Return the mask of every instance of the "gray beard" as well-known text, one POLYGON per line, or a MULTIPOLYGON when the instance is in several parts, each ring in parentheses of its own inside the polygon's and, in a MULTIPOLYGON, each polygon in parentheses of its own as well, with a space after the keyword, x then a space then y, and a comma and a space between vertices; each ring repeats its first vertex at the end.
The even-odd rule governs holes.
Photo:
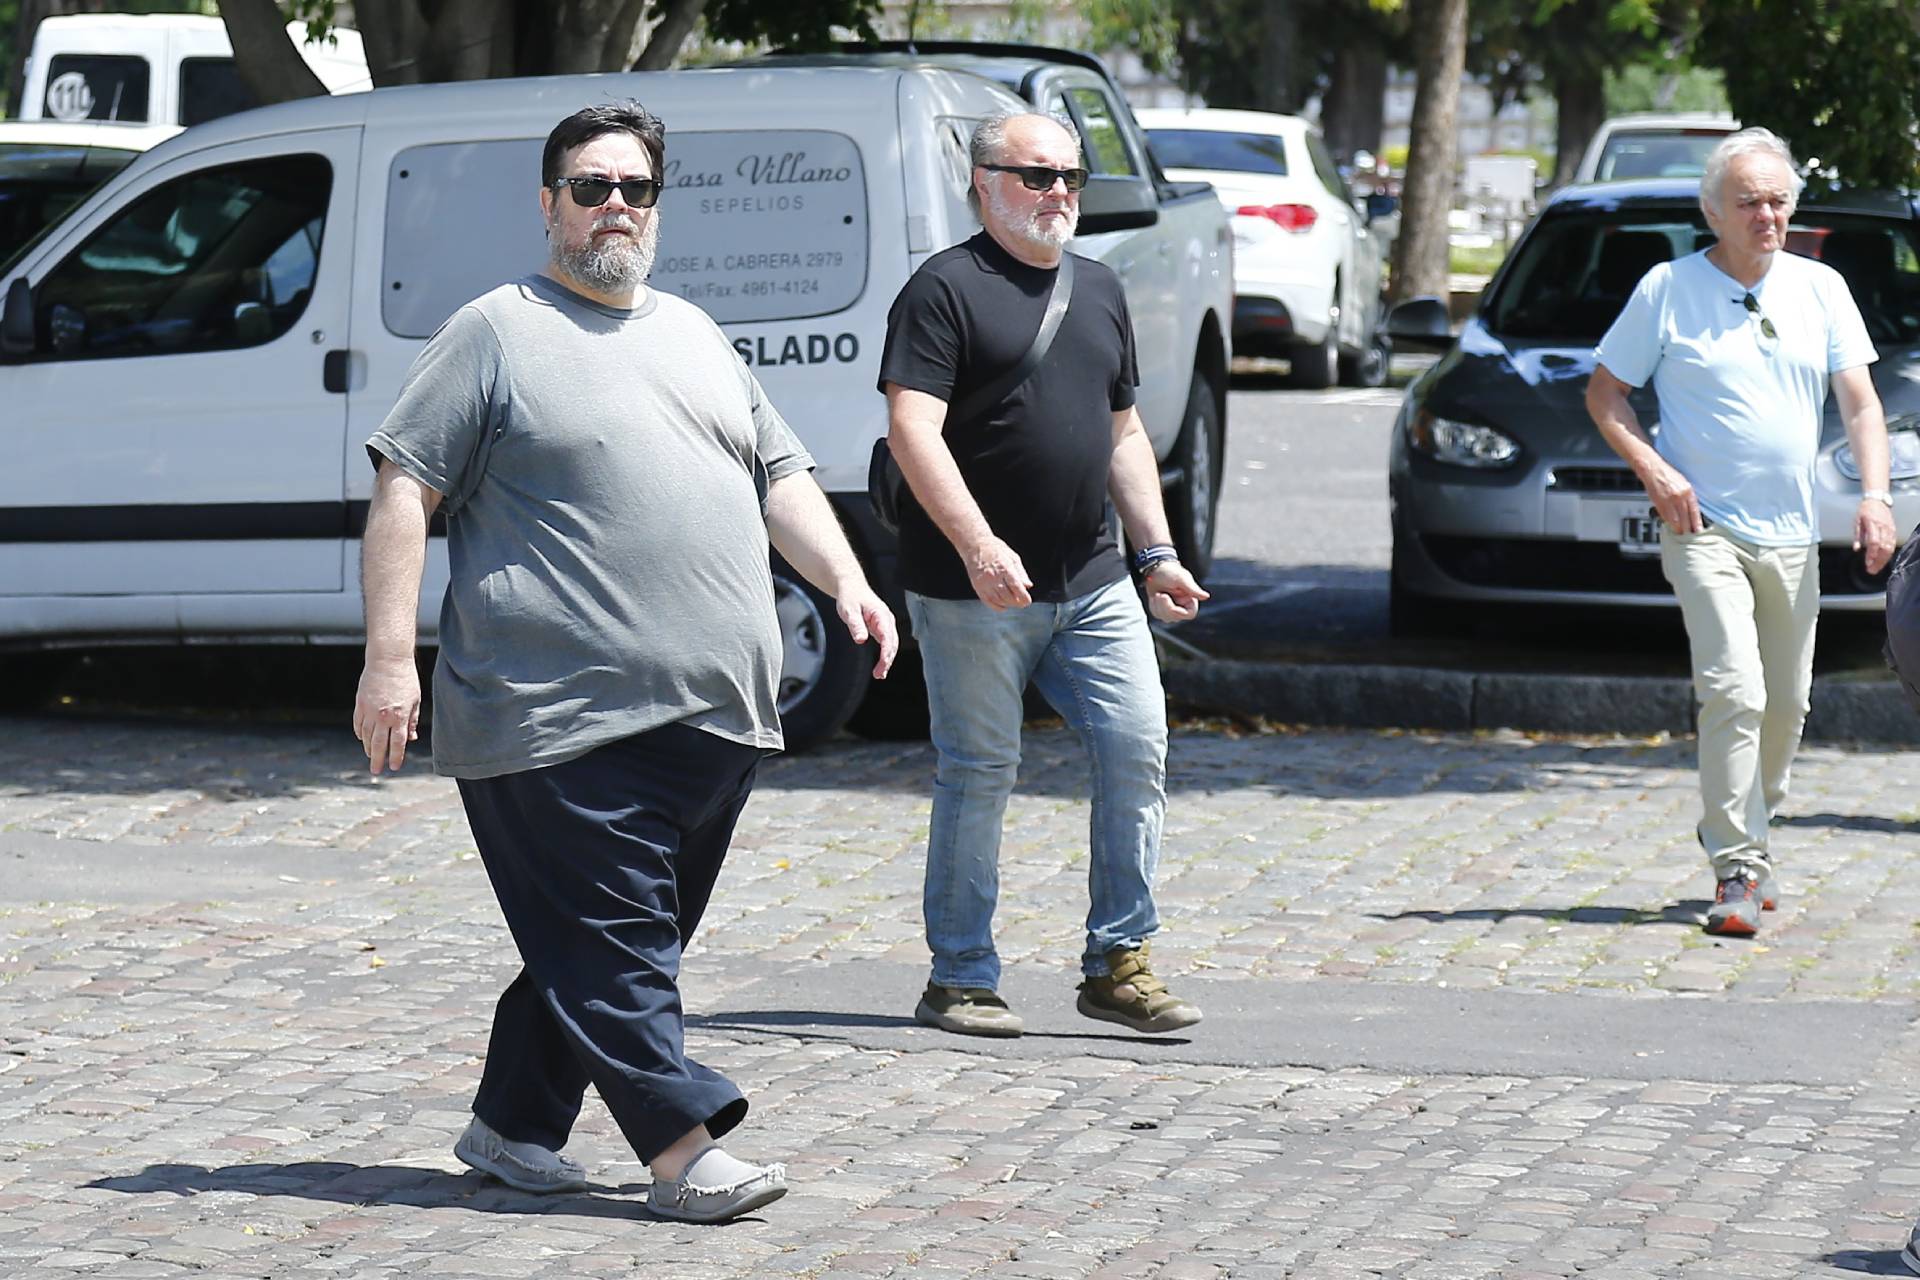
POLYGON ((650 276, 657 252, 659 221, 657 215, 649 219, 636 239, 608 239, 596 242, 593 231, 607 225, 636 225, 622 214, 605 221, 596 221, 584 243, 569 248, 554 240, 550 253, 552 262, 557 271, 596 292, 621 293, 634 289, 650 276))
POLYGON ((1077 209, 1069 209, 1066 223, 1056 230, 1042 224, 1038 209, 1022 217, 998 189, 990 189, 987 195, 987 203, 1001 226, 1009 233, 1037 247, 1062 250, 1073 237, 1077 228, 1077 209))

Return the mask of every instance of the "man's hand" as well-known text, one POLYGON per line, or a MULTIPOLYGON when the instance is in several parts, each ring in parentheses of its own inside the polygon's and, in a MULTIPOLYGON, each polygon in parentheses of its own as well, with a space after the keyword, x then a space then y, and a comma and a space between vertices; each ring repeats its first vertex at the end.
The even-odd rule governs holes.
POLYGON ((417 739, 422 696, 417 669, 410 653, 403 659, 369 660, 359 682, 353 716, 353 731, 360 740, 369 761, 370 773, 377 775, 384 769, 397 771, 404 762, 408 743, 417 739))
POLYGON ((1695 492, 1687 478, 1665 461, 1655 459, 1641 478, 1648 496, 1668 529, 1679 534, 1699 533, 1704 529, 1695 492))
POLYGON ((1211 597, 1176 560, 1163 560, 1153 564, 1145 576, 1148 610, 1155 619, 1170 624, 1190 620, 1197 615, 1199 603, 1211 597))
POLYGON ((860 590, 840 598, 835 602, 838 614, 855 644, 865 644, 870 637, 878 644, 878 657, 872 673, 875 679, 885 679, 898 652, 899 638, 896 621, 887 604, 863 584, 860 590))
POLYGON ((1877 573, 1887 564, 1895 549, 1896 535, 1890 506, 1876 499, 1861 500, 1856 513, 1853 546, 1854 551, 1864 551, 1865 567, 1870 574, 1877 573))
POLYGON ((964 557, 972 586, 981 600, 996 611, 1025 607, 1032 603, 1031 588, 1033 584, 1018 554, 1000 538, 989 536, 964 557))

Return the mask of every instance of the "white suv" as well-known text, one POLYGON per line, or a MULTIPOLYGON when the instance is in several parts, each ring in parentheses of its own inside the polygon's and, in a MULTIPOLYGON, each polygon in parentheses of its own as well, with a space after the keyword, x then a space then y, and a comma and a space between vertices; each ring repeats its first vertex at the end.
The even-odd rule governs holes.
POLYGON ((1295 385, 1320 389, 1338 382, 1375 387, 1385 379, 1388 351, 1381 333, 1381 254, 1364 206, 1357 203, 1312 125, 1298 117, 1253 111, 1148 109, 1135 112, 1157 158, 1171 179, 1208 181, 1233 218, 1235 294, 1233 348, 1236 355, 1273 355, 1291 360, 1295 385))

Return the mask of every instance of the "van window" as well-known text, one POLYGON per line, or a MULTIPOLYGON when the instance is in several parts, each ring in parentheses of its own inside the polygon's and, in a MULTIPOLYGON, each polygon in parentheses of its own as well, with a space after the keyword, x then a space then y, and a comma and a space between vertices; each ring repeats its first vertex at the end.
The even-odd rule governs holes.
POLYGON ((15 143, 0 145, 0 275, 4 273, 26 248, 79 204, 107 178, 137 157, 137 152, 119 148, 15 143))
POLYGON ((49 61, 43 111, 48 118, 69 121, 90 119, 144 122, 148 120, 150 68, 146 58, 130 55, 56 54, 49 61))
POLYGON ((1115 175, 1133 175, 1138 172, 1108 100, 1100 90, 1088 87, 1073 87, 1067 92, 1082 124, 1088 166, 1096 173, 1115 175))
MULTIPOLYGON (((664 191, 658 204, 660 236, 651 285, 694 302, 721 323, 800 319, 844 310, 863 295, 868 269, 868 214, 862 157, 853 139, 839 133, 806 130, 674 131, 669 137, 664 191)), ((397 154, 390 171, 381 293, 383 321, 399 337, 428 337, 456 308, 499 284, 537 270, 548 259, 537 202, 541 139, 420 146, 397 154)))
POLYGON ((179 125, 188 126, 255 107, 258 102, 240 77, 234 60, 229 57, 192 57, 181 60, 180 69, 180 86, 179 125))
POLYGON ((305 309, 315 279, 332 177, 331 165, 320 155, 302 154, 225 166, 183 176, 146 193, 120 212, 47 276, 34 293, 38 349, 60 360, 243 348, 269 342, 289 331, 305 309))

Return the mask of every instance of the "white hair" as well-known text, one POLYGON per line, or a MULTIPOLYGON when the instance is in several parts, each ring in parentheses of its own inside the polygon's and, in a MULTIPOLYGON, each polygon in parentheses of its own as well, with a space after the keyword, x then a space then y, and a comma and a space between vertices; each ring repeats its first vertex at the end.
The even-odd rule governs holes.
POLYGON ((1717 216, 1721 213, 1720 200, 1728 169, 1733 159, 1743 155, 1762 155, 1777 158, 1783 163, 1790 177, 1793 203, 1796 207, 1798 198, 1805 185, 1786 141, 1764 127, 1754 126, 1730 134, 1713 149, 1706 160, 1700 186, 1700 200, 1706 211, 1717 216))
POLYGON ((981 212, 978 190, 972 181, 971 170, 984 165, 1000 163, 1007 143, 1007 130, 1014 121, 1026 119, 1048 120, 1062 128, 1073 142, 1077 155, 1084 155, 1084 149, 1076 126, 1070 117, 1058 112, 1007 112, 988 117, 977 126, 972 134, 969 149, 970 166, 966 201, 977 219, 981 212))

